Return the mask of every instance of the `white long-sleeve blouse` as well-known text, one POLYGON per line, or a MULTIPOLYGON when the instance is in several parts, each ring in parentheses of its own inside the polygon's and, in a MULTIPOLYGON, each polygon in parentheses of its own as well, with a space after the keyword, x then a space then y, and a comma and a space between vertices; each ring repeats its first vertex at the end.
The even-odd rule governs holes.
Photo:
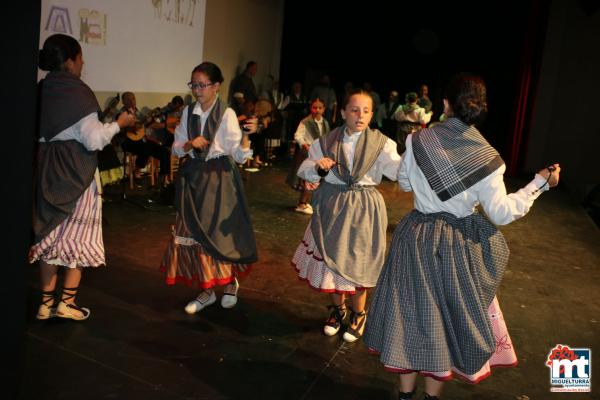
MULTIPOLYGON (((97 112, 93 112, 83 118, 74 124, 62 131, 49 141, 60 141, 75 140, 83 144, 88 151, 101 150, 109 143, 114 135, 120 131, 119 125, 115 122, 107 123, 103 123, 99 121, 97 112)), ((40 138, 38 142, 45 142, 45 138, 40 138)))
POLYGON ((506 168, 504 164, 484 179, 461 193, 445 201, 440 200, 430 186, 425 176, 417 164, 412 149, 412 135, 408 135, 406 142, 406 150, 403 155, 397 178, 402 191, 413 191, 414 207, 422 213, 449 212, 459 218, 465 217, 473 213, 479 203, 490 220, 497 225, 505 225, 527 214, 535 200, 543 192, 549 190, 546 179, 537 173, 533 180, 515 193, 507 194, 503 178, 506 168))
MULTIPOLYGON (((217 130, 214 138, 211 142, 206 160, 217 158, 224 155, 230 155, 237 163, 242 164, 254 154, 250 148, 244 150, 241 146, 242 133, 239 124, 236 113, 232 109, 228 107, 223 116, 222 121, 217 130)), ((172 148, 172 153, 181 158, 188 154, 194 158, 193 149, 186 153, 182 148, 188 141, 187 123, 188 113, 188 106, 182 111, 181 121, 175 130, 174 142, 172 148)), ((209 108, 209 110, 203 112, 199 103, 195 103, 192 113, 200 116, 201 122, 203 128, 209 115, 217 100, 209 108)))
MULTIPOLYGON (((382 150, 373 166, 369 170, 357 183, 360 185, 370 186, 380 184, 383 175, 392 180, 397 179, 397 172, 400 164, 401 158, 397 151, 397 146, 395 142, 388 138, 382 150)), ((319 140, 313 142, 309 150, 309 156, 300 166, 297 174, 301 178, 310 182, 318 182, 321 178, 318 174, 316 168, 317 163, 323 156, 319 140)), ((358 139, 363 132, 355 132, 350 135, 344 133, 343 144, 344 155, 346 153, 349 170, 352 170, 355 147, 358 139)), ((334 173, 328 173, 324 179, 328 183, 341 185, 345 183, 336 177, 334 173)))

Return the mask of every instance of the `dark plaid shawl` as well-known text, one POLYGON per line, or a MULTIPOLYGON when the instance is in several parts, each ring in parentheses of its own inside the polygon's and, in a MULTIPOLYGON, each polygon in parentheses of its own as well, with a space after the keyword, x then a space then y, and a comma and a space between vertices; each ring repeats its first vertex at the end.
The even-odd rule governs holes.
POLYGON ((361 134, 357 142, 354 154, 353 166, 352 171, 349 170, 346 157, 343 150, 343 137, 346 127, 342 126, 333 130, 319 139, 323 155, 335 161, 336 164, 332 171, 339 179, 349 185, 356 184, 370 169, 376 161, 384 147, 387 140, 387 137, 377 130, 372 130, 368 128, 361 134))
POLYGON ((503 160, 496 150, 487 142, 476 128, 465 124, 457 118, 449 118, 448 120, 431 128, 421 130, 412 135, 412 141, 413 153, 417 163, 427 179, 431 188, 441 200, 445 201, 461 193, 483 179, 504 164, 503 160))

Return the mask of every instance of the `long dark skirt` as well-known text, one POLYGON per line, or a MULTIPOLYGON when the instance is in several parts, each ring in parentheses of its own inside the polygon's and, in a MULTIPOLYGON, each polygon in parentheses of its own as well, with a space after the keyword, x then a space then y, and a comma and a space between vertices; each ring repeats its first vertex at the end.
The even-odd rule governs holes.
POLYGON ((206 252, 216 260, 229 262, 246 264, 255 262, 257 258, 256 242, 250 219, 248 206, 244 192, 241 178, 237 167, 231 157, 224 156, 206 161, 192 158, 185 160, 182 164, 176 187, 176 208, 184 224, 186 230, 196 242, 202 245, 206 252))
POLYGON ((365 345, 379 353, 382 364, 406 370, 423 371, 444 371, 455 369, 466 374, 473 374, 480 370, 496 349, 496 342, 488 312, 507 264, 509 252, 502 234, 482 215, 476 214, 460 219, 446 213, 423 214, 415 210, 401 221, 394 232, 390 251, 376 286, 366 327, 365 345))

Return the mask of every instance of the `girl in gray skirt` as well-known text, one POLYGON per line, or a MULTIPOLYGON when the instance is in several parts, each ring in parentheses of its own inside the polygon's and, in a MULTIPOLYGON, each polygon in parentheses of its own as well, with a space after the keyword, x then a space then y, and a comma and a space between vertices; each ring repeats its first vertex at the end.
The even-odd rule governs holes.
POLYGON ((349 95, 344 103, 342 114, 345 124, 318 139, 310 146, 308 158, 302 163, 297 175, 308 182, 317 183, 324 178, 313 195, 312 203, 314 211, 309 225, 292 261, 302 279, 307 280, 310 286, 322 292, 331 294, 331 314, 324 326, 324 333, 329 336, 336 335, 346 315, 345 295, 349 295, 351 299, 351 312, 350 325, 342 338, 348 342, 354 342, 362 335, 366 319, 365 305, 366 299, 366 289, 375 285, 384 261, 386 241, 387 215, 383 197, 375 188, 381 181, 383 175, 395 180, 400 161, 395 142, 378 131, 368 129, 373 113, 373 101, 369 94, 361 90, 349 95))
POLYGON ((507 224, 525 215, 541 193, 558 184, 560 168, 558 163, 540 171, 530 183, 515 193, 507 194, 503 179, 505 166, 499 154, 491 147, 474 126, 482 121, 487 111, 486 88, 480 77, 461 74, 452 79, 447 89, 444 112, 448 119, 432 128, 409 135, 397 180, 404 191, 413 191, 415 210, 400 221, 393 235, 391 248, 380 276, 370 309, 371 317, 365 333, 365 342, 371 351, 378 353, 386 369, 400 373, 401 392, 400 399, 411 399, 414 395, 417 372, 425 376, 425 399, 435 399, 440 395, 444 380, 451 379, 453 372, 473 384, 490 375, 490 365, 516 365, 517 360, 495 295, 508 261, 508 248, 502 235, 495 226, 507 224), (481 205, 488 218, 477 212, 476 206, 481 205))

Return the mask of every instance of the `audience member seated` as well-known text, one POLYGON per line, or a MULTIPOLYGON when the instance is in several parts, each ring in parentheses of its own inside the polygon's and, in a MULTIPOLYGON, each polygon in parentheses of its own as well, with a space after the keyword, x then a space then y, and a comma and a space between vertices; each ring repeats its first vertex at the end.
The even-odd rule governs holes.
POLYGON ((146 134, 146 129, 156 123, 160 123, 159 115, 160 111, 153 110, 147 116, 139 115, 139 111, 137 107, 135 95, 131 92, 125 92, 122 97, 123 107, 120 112, 129 112, 130 109, 135 113, 139 122, 133 129, 127 129, 121 132, 125 135, 124 140, 121 145, 124 152, 128 152, 136 155, 135 177, 139 179, 142 175, 141 171, 147 164, 149 156, 159 160, 161 181, 167 183, 170 175, 171 162, 170 161, 170 152, 168 148, 160 144, 158 140, 152 138, 146 134))

